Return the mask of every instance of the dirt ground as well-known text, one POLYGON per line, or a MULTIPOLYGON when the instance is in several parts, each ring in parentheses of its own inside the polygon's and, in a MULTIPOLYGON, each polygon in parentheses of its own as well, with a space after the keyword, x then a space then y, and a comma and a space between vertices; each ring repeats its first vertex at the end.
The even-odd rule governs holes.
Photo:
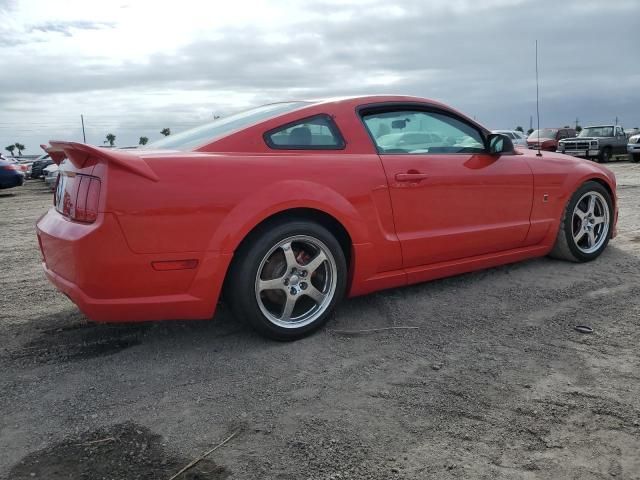
POLYGON ((39 180, 0 195, 0 479, 168 479, 183 466, 239 429, 239 434, 179 479, 598 479, 607 478, 640 479, 640 347, 640 181, 640 164, 610 164, 618 176, 620 204, 619 235, 597 262, 577 265, 544 258, 346 301, 324 330, 305 340, 284 344, 262 339, 221 309, 213 321, 110 326, 89 324, 70 302, 47 283, 41 271, 33 224, 51 203, 51 195, 39 180), (349 336, 335 331, 391 326, 412 326, 420 328, 349 336), (589 336, 574 331, 575 324, 591 325, 595 332, 589 336))

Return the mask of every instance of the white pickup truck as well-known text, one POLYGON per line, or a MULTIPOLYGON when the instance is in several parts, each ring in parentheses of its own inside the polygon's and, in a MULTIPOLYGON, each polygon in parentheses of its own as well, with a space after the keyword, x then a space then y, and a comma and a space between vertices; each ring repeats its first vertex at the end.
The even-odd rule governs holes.
POLYGON ((636 163, 640 162, 640 133, 635 133, 637 134, 632 134, 629 138, 627 146, 627 151, 629 154, 631 161, 636 163))

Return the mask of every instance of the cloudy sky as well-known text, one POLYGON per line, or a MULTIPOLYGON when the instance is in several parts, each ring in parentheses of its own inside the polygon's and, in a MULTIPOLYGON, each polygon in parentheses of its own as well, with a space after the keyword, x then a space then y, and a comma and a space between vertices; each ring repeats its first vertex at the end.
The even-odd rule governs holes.
POLYGON ((156 139, 164 126, 176 132, 240 109, 273 101, 343 94, 404 93, 441 100, 465 112, 491 128, 529 127, 530 116, 535 114, 535 39, 539 40, 541 87, 541 114, 543 127, 573 124, 578 117, 582 125, 618 121, 627 127, 640 126, 640 0, 537 0, 291 0, 181 1, 139 0, 0 0, 0 147, 19 141, 27 146, 25 153, 37 153, 39 144, 52 138, 81 140, 80 115, 84 113, 88 143, 102 143, 107 132, 116 134, 118 146, 137 144, 141 135, 156 139))

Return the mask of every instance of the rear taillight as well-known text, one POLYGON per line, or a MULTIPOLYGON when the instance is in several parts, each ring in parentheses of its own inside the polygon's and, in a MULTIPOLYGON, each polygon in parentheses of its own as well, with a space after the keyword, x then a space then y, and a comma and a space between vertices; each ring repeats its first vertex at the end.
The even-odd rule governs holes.
POLYGON ((6 170, 10 170, 14 171, 18 169, 17 168, 15 165, 4 165, 6 166, 2 166, 1 169, 6 170))
POLYGON ((91 223, 95 221, 98 214, 98 210, 101 184, 98 178, 80 174, 72 176, 60 174, 57 181, 56 192, 54 196, 54 204, 57 210, 65 216, 72 220, 85 223, 91 223))
POLYGON ((77 221, 91 223, 95 221, 97 217, 100 189, 100 180, 94 177, 82 176, 78 185, 75 209, 74 208, 75 215, 73 219, 77 221))

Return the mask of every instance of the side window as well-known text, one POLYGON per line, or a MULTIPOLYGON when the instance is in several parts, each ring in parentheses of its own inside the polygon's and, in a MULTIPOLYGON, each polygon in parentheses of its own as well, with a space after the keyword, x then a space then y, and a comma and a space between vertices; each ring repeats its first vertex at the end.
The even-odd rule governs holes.
POLYGON ((616 135, 623 135, 623 131, 621 127, 617 126, 616 129, 616 135))
POLYGON ((327 115, 318 115, 287 124, 269 131, 264 134, 265 141, 269 147, 274 149, 325 150, 342 149, 345 145, 344 140, 332 118, 327 115))
POLYGON ((376 111, 362 113, 363 121, 380 154, 386 153, 427 154, 431 153, 435 154, 478 153, 485 152, 484 140, 480 132, 470 125, 451 116, 436 112, 404 110, 376 111))
POLYGON ((557 133, 557 138, 558 140, 563 139, 567 137, 566 130, 559 130, 558 135, 557 133))

